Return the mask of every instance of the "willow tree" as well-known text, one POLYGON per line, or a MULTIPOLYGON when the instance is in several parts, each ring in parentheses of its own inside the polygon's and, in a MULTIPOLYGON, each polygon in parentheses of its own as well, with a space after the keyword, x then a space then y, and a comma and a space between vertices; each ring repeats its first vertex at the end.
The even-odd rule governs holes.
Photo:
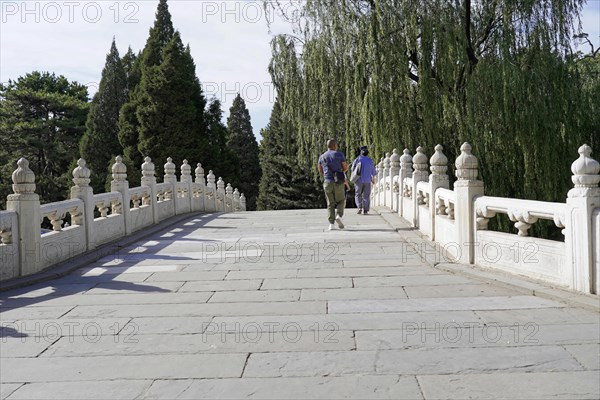
POLYGON ((420 144, 430 155, 436 143, 443 144, 449 160, 455 159, 461 142, 470 140, 481 163, 487 194, 563 202, 570 184, 569 165, 576 156, 576 148, 583 142, 590 142, 597 155, 600 151, 594 137, 600 129, 600 114, 593 111, 599 88, 590 77, 590 58, 598 60, 598 52, 582 56, 573 51, 573 40, 584 0, 496 0, 482 1, 460 0, 347 0, 343 2, 312 0, 304 4, 295 26, 296 35, 275 37, 272 43, 271 75, 287 93, 281 107, 298 132, 299 161, 314 162, 327 136, 337 136, 346 152, 360 145, 369 145, 377 158, 394 147, 413 149, 420 144))

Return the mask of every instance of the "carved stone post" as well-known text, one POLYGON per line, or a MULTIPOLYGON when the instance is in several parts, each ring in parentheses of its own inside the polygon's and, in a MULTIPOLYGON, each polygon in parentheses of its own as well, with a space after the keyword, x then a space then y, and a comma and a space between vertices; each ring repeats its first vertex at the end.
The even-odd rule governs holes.
POLYGON ((123 160, 121 156, 117 156, 112 167, 112 172, 111 191, 120 192, 122 196, 122 203, 121 212, 123 213, 125 230, 125 235, 129 235, 132 230, 130 216, 130 203, 129 184, 127 180, 127 170, 126 165, 122 162, 123 160))
POLYGON ((205 188, 206 184, 204 174, 204 170, 201 165, 201 163, 197 163, 197 167, 194 172, 195 174, 196 192, 195 194, 199 200, 199 206, 197 211, 205 211, 205 188))
POLYGON ((375 189, 375 203, 374 205, 378 206, 382 205, 381 192, 382 194, 383 189, 384 181, 383 183, 384 165, 384 157, 382 157, 376 167, 377 167, 377 180, 375 189))
POLYGON ((240 196, 240 205, 241 211, 246 211, 246 199, 244 194, 242 193, 240 196))
POLYGON ((383 163, 384 166, 383 171, 383 179, 382 202, 382 206, 390 206, 388 199, 389 197, 389 192, 391 191, 390 174, 390 153, 388 152, 385 156, 383 163))
POLYGON ((167 157, 167 163, 164 164, 164 174, 163 183, 171 183, 171 193, 170 198, 172 202, 173 206, 173 211, 174 215, 178 215, 177 204, 176 200, 177 196, 176 188, 177 178, 175 174, 176 170, 176 165, 172 161, 172 157, 167 157))
POLYGON ((207 176, 206 199, 206 211, 213 212, 217 211, 216 204, 216 189, 215 176, 212 170, 209 170, 209 174, 207 176))
POLYGON ((435 200, 435 193, 438 188, 449 188, 449 178, 447 174, 448 164, 448 159, 443 153, 443 147, 439 144, 435 146, 435 152, 430 159, 430 169, 431 173, 429 176, 429 193, 430 191, 429 207, 431 222, 431 231, 430 240, 435 241, 435 222, 437 207, 435 200))
POLYGON ((155 224, 159 222, 158 206, 157 193, 156 185, 157 185, 155 174, 155 166, 150 157, 145 157, 144 162, 141 167, 142 171, 141 185, 149 187, 150 191, 150 197, 151 201, 149 205, 152 207, 153 223, 155 224))
POLYGON ((235 188, 233 194, 233 211, 241 211, 240 202, 240 194, 237 188, 235 188))
POLYGON ((41 264, 40 259, 41 250, 40 247, 41 229, 40 220, 40 206, 39 197, 35 192, 35 176, 33 172, 29 167, 29 162, 24 158, 20 158, 17 162, 18 168, 13 172, 12 177, 13 184, 12 187, 14 193, 7 196, 7 210, 16 211, 18 218, 18 238, 13 235, 13 241, 18 242, 19 254, 19 271, 18 275, 28 275, 37 272, 41 264))
POLYGON ((600 257, 600 232, 592 230, 593 222, 592 217, 594 209, 600 207, 600 189, 598 185, 600 181, 600 163, 591 158, 591 147, 586 144, 578 148, 579 158, 572 163, 571 170, 573 174, 572 179, 575 187, 568 192, 565 231, 565 243, 567 251, 567 264, 571 271, 567 271, 573 276, 572 288, 578 291, 598 294, 600 290, 600 259, 594 260, 594 249, 596 253, 595 257, 600 257))
POLYGON ((191 167, 186 159, 184 159, 182 164, 180 168, 181 172, 181 176, 180 181, 187 184, 187 201, 189 205, 189 211, 192 212, 193 203, 193 198, 192 200, 193 191, 192 193, 193 187, 192 188, 193 179, 191 173, 191 167))
POLYGON ((390 207, 394 212, 398 212, 399 188, 398 176, 400 171, 400 156, 397 149, 394 149, 390 158, 390 183, 391 187, 389 199, 389 203, 390 207))
POLYGON ((217 211, 224 212, 225 210, 225 184, 221 177, 219 177, 217 182, 216 197, 216 207, 217 211))
POLYGON ((477 180, 478 172, 478 160, 471 152, 472 148, 470 144, 465 142, 460 149, 462 154, 455 160, 456 174, 457 180, 454 185, 454 191, 456 195, 455 214, 455 222, 458 235, 457 240, 461 250, 459 256, 459 262, 473 264, 475 256, 475 236, 476 226, 474 204, 474 197, 484 195, 484 185, 482 181, 477 180))
POLYGON ((428 159, 424 152, 424 150, 421 146, 417 147, 415 156, 413 158, 413 166, 414 170, 412 175, 413 181, 412 201, 413 209, 413 220, 412 222, 414 227, 418 227, 419 215, 420 194, 417 189, 418 182, 425 181, 428 179, 427 164, 428 159))
POLYGON ((86 162, 82 157, 77 162, 78 166, 72 172, 74 186, 71 189, 71 199, 79 199, 83 201, 84 205, 84 212, 83 221, 86 238, 86 249, 91 250, 95 248, 96 244, 94 226, 94 214, 95 206, 93 189, 89 185, 91 171, 86 167, 86 162))
POLYGON ((399 205, 398 212, 400 216, 404 216, 403 205, 403 197, 406 197, 407 193, 407 189, 404 184, 405 178, 410 178, 413 172, 412 163, 412 157, 410 154, 409 150, 405 148, 403 154, 400 158, 400 164, 399 187, 399 205))
POLYGON ((228 183, 225 189, 225 212, 229 212, 233 211, 233 187, 228 183))

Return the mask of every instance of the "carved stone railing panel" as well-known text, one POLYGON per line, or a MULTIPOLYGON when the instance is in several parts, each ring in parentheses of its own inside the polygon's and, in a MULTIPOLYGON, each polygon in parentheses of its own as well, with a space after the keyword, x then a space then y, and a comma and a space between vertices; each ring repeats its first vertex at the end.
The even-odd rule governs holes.
MULTIPOLYGON (((550 220, 554 222, 557 227, 564 228, 567 208, 566 204, 528 200, 483 196, 475 199, 475 208, 477 216, 477 229, 486 231, 489 219, 494 217, 498 213, 507 215, 511 221, 515 222, 514 226, 518 231, 519 236, 528 236, 528 231, 532 225, 540 219, 550 220)), ((566 233, 563 228, 562 233, 566 233)))
POLYGON ((40 224, 42 223, 44 218, 48 218, 52 226, 52 230, 56 232, 62 231, 67 213, 71 215, 71 225, 83 225, 84 202, 78 199, 72 199, 63 201, 45 204, 40 206, 40 224))

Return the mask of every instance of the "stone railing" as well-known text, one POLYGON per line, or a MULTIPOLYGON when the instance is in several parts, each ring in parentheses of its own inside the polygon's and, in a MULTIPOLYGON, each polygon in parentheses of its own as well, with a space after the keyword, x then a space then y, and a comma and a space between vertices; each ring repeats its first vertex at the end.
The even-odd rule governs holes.
POLYGON ((246 210, 245 196, 220 179, 215 185, 215 175, 210 170, 206 182, 201 164, 197 164, 194 181, 187 159, 180 167, 180 180, 175 176, 176 166, 169 157, 164 167, 165 175, 162 183, 157 183, 154 165, 148 156, 142 166, 141 187, 130 188, 127 179, 127 169, 120 155, 112 167, 111 192, 95 194, 90 186, 90 172, 84 159, 80 159, 72 174, 74 185, 71 189, 71 199, 58 202, 40 205, 39 197, 35 192, 35 177, 26 159, 22 158, 17 162, 18 168, 12 173, 13 193, 8 196, 7 211, 0 211, 0 280, 33 274, 53 265, 177 215, 193 212, 229 212, 246 210))
POLYGON ((386 167, 398 163, 398 153, 395 149, 392 156, 388 154, 378 165, 378 181, 373 188, 372 199, 374 205, 387 207, 396 212, 429 239, 439 244, 444 255, 450 260, 496 269, 533 278, 576 291, 595 294, 600 292, 600 177, 600 164, 591 157, 591 148, 585 144, 579 148, 579 158, 571 164, 573 187, 569 192, 565 203, 557 203, 485 196, 483 182, 478 179, 478 160, 471 152, 471 146, 465 142, 461 147, 461 154, 455 162, 457 180, 452 191, 449 187, 448 162, 441 145, 435 146, 435 152, 429 161, 430 174, 427 173, 428 161, 423 148, 417 147, 415 156, 411 157, 407 148, 399 159, 400 169, 386 167), (544 239, 529 236, 528 231, 538 220, 550 220, 561 230, 565 241, 544 239), (517 232, 513 234, 488 230, 488 221, 499 214, 504 214, 512 221, 517 232))

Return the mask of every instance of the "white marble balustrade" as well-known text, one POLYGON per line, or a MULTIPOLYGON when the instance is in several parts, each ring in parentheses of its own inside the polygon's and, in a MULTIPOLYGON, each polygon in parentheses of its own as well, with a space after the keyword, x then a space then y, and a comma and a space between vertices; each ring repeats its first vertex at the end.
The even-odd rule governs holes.
POLYGON ((12 175, 14 193, 7 197, 7 211, 0 211, 0 281, 32 274, 157 223, 174 216, 194 212, 223 212, 246 211, 245 196, 221 179, 215 184, 215 175, 210 171, 205 182, 204 171, 199 163, 195 171, 195 181, 192 177, 191 167, 185 159, 180 168, 180 180, 175 174, 177 168, 170 157, 164 167, 165 174, 162 183, 156 183, 154 164, 148 156, 142 166, 142 185, 131 189, 127 180, 127 168, 119 155, 112 168, 111 192, 95 194, 90 186, 90 172, 84 159, 80 159, 77 166, 73 171, 73 186, 71 190, 71 199, 63 201, 40 205, 39 197, 35 192, 35 177, 26 159, 22 158, 17 163, 18 167, 12 175), (41 228, 45 221, 45 229, 41 228))
POLYGON ((455 162, 457 180, 451 190, 447 174, 448 162, 441 145, 437 145, 429 162, 431 174, 427 175, 427 158, 422 147, 418 147, 413 158, 407 148, 399 159, 400 168, 389 168, 388 164, 397 165, 398 153, 395 149, 392 156, 388 155, 377 165, 379 182, 375 186, 372 200, 374 205, 391 208, 432 241, 440 245, 451 260, 522 275, 576 291, 599 294, 600 288, 600 164, 591 157, 591 148, 585 144, 579 148, 579 158, 573 162, 571 168, 574 187, 569 192, 565 203, 559 203, 485 196, 483 182, 478 179, 478 160, 471 152, 471 146, 466 143, 461 146, 461 154, 455 162), (551 240, 532 237, 528 233, 531 226, 540 220, 551 220, 561 230, 565 240, 551 240), (505 214, 514 223, 515 233, 488 231, 488 221, 498 214, 505 214), (399 182, 397 187, 388 183, 399 182))

